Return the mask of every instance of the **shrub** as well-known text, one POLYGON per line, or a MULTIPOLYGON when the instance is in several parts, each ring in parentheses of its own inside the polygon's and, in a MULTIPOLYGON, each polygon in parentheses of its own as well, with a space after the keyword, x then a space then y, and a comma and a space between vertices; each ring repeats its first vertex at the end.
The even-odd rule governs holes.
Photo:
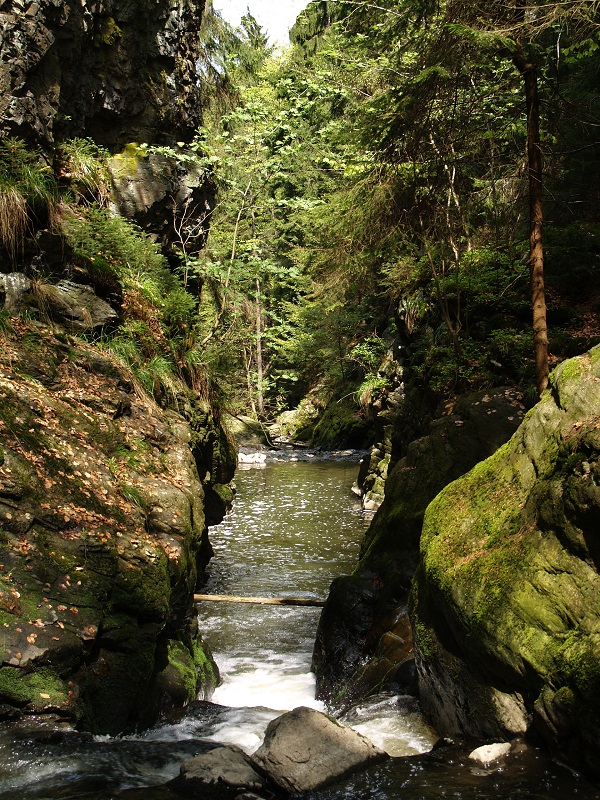
POLYGON ((59 151, 60 169, 61 178, 67 180, 70 188, 78 202, 96 202, 103 207, 107 205, 110 193, 110 177, 107 165, 109 153, 88 139, 75 138, 61 143, 59 151))
POLYGON ((16 138, 7 138, 0 141, 0 239, 13 264, 17 259, 19 250, 22 246, 33 216, 46 216, 52 224, 54 220, 59 198, 57 185, 51 169, 43 160, 40 152, 28 150, 24 142, 16 138))

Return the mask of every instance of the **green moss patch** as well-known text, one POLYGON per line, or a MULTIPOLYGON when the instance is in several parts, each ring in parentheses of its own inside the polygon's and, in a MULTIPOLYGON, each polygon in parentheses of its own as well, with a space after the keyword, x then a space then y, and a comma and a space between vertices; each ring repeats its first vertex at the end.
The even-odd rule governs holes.
POLYGON ((31 705, 38 710, 47 707, 63 707, 70 704, 69 688, 62 679, 48 669, 41 669, 35 672, 28 672, 16 667, 5 666, 0 669, 0 696, 4 702, 19 706, 31 705))

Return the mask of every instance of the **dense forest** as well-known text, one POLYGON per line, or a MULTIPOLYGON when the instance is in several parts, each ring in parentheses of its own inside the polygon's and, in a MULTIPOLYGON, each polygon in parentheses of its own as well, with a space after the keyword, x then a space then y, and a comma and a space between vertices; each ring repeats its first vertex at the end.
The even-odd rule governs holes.
POLYGON ((399 373, 385 368, 386 359, 400 358, 403 384, 427 391, 432 408, 466 391, 508 384, 523 386, 530 400, 546 385, 548 368, 597 341, 598 181, 598 26, 594 2, 490 4, 397 2, 367 3, 311 2, 292 29, 292 48, 276 55, 250 13, 234 31, 209 7, 201 29, 203 125, 191 141, 128 146, 116 168, 108 152, 87 139, 62 140, 51 166, 17 138, 2 140, 2 239, 5 259, 18 268, 29 227, 46 215, 88 268, 111 278, 124 290, 123 327, 102 332, 100 344, 119 354, 154 394, 168 393, 170 382, 180 378, 220 399, 234 414, 246 410, 265 421, 304 402, 303 412, 292 419, 292 434, 330 446, 351 440, 366 412, 395 388, 399 373), (215 195, 202 216, 184 211, 173 221, 169 245, 161 249, 139 229, 110 214, 110 175, 154 154, 196 170, 215 195), (328 407, 330 418, 319 439, 315 418, 328 407))
POLYGON ((548 367, 596 342, 594 278, 598 255, 597 198, 597 30, 593 3, 476 6, 465 4, 311 2, 292 31, 293 48, 278 58, 271 54, 250 16, 234 40, 216 15, 206 23, 206 45, 215 56, 214 99, 205 123, 207 147, 219 189, 206 248, 195 258, 182 252, 186 282, 196 275, 205 340, 215 376, 228 384, 233 403, 267 417, 294 406, 312 390, 317 405, 352 411, 352 400, 364 408, 395 388, 382 365, 387 353, 401 357, 404 383, 427 388, 437 403, 467 391, 510 383, 523 386, 532 401, 547 382, 548 367))

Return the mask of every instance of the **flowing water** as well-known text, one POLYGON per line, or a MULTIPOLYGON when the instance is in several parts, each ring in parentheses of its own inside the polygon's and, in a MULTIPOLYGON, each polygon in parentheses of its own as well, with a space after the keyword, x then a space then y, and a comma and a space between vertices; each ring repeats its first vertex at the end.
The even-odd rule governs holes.
MULTIPOLYGON (((181 762, 222 742, 236 743, 250 753, 258 747, 268 722, 286 710, 302 705, 323 708, 314 698, 314 679, 309 667, 320 609, 309 607, 235 604, 202 602, 199 609, 200 627, 213 651, 223 679, 210 704, 199 703, 139 736, 113 739, 74 734, 64 736, 49 728, 46 736, 8 728, 0 732, 0 800, 79 798, 91 800, 174 800, 179 796, 163 785, 178 773, 181 762)), ((238 492, 234 512, 210 532, 215 554, 204 593, 257 596, 325 598, 332 577, 352 570, 356 561, 359 543, 369 520, 350 490, 356 475, 356 464, 346 460, 282 462, 241 470, 237 476, 238 492)), ((522 748, 502 770, 475 768, 462 747, 432 748, 437 737, 421 717, 414 697, 378 696, 356 706, 344 719, 394 756, 400 756, 357 775, 336 787, 306 796, 311 800, 427 800, 431 798, 551 800, 573 798, 593 799, 600 796, 594 788, 530 748, 522 748)))

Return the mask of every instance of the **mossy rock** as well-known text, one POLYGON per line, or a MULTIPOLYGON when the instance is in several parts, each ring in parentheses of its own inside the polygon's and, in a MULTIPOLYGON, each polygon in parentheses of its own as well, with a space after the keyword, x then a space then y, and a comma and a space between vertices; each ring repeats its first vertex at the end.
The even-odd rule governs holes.
POLYGON ((49 667, 33 672, 25 672, 17 667, 3 666, 0 670, 0 702, 27 709, 31 713, 39 713, 50 708, 60 711, 67 712, 72 705, 68 685, 49 667))
POLYGON ((332 401, 312 429, 310 445, 328 451, 343 448, 349 448, 364 449, 370 442, 371 432, 369 423, 362 417, 355 407, 350 407, 344 403, 332 401))
MULTIPOLYGON (((13 334, 7 334, 0 355, 0 436, 3 444, 0 471, 0 610, 1 650, 0 702, 25 714, 61 714, 72 723, 99 734, 132 731, 153 723, 160 711, 155 677, 168 664, 167 641, 181 641, 187 655, 175 660, 184 688, 164 704, 172 706, 192 700, 203 685, 212 686, 217 679, 208 656, 202 659, 191 644, 198 620, 193 600, 199 565, 205 565, 210 551, 203 505, 203 493, 192 448, 200 439, 206 443, 213 475, 229 474, 231 458, 226 439, 206 408, 199 411, 193 427, 178 413, 161 409, 150 398, 133 392, 122 367, 87 344, 68 336, 56 337, 48 326, 15 320, 13 334), (46 361, 53 364, 52 381, 37 379, 46 361), (146 499, 142 505, 122 490, 127 485, 146 499), (125 393, 131 414, 116 413, 125 393)), ((224 502, 229 487, 223 485, 220 492, 224 502)))
POLYGON ((220 679, 218 668, 206 643, 197 636, 185 642, 171 639, 166 642, 164 657, 165 664, 156 675, 154 689, 160 712, 163 713, 174 708, 183 707, 195 700, 209 700, 220 679))
POLYGON ((597 772, 600 713, 600 547, 597 533, 600 526, 600 349, 561 365, 551 376, 549 389, 505 446, 441 492, 426 510, 421 541, 422 567, 418 570, 413 589, 413 610, 420 688, 423 706, 443 734, 511 736, 535 729, 558 755, 578 767, 597 772))
MULTIPOLYGON (((469 470, 478 461, 490 455, 515 432, 525 410, 517 392, 503 389, 462 398, 452 413, 434 421, 428 435, 416 440, 409 446, 406 456, 395 465, 386 481, 384 499, 361 543, 360 561, 352 576, 342 577, 334 582, 318 629, 314 660, 319 696, 331 703, 335 698, 356 699, 380 688, 377 681, 369 688, 364 680, 365 664, 375 657, 383 636, 391 632, 406 608, 411 580, 419 559, 419 543, 424 513, 429 503, 444 486, 469 470)), ((396 675, 391 667, 388 674, 396 675)))

